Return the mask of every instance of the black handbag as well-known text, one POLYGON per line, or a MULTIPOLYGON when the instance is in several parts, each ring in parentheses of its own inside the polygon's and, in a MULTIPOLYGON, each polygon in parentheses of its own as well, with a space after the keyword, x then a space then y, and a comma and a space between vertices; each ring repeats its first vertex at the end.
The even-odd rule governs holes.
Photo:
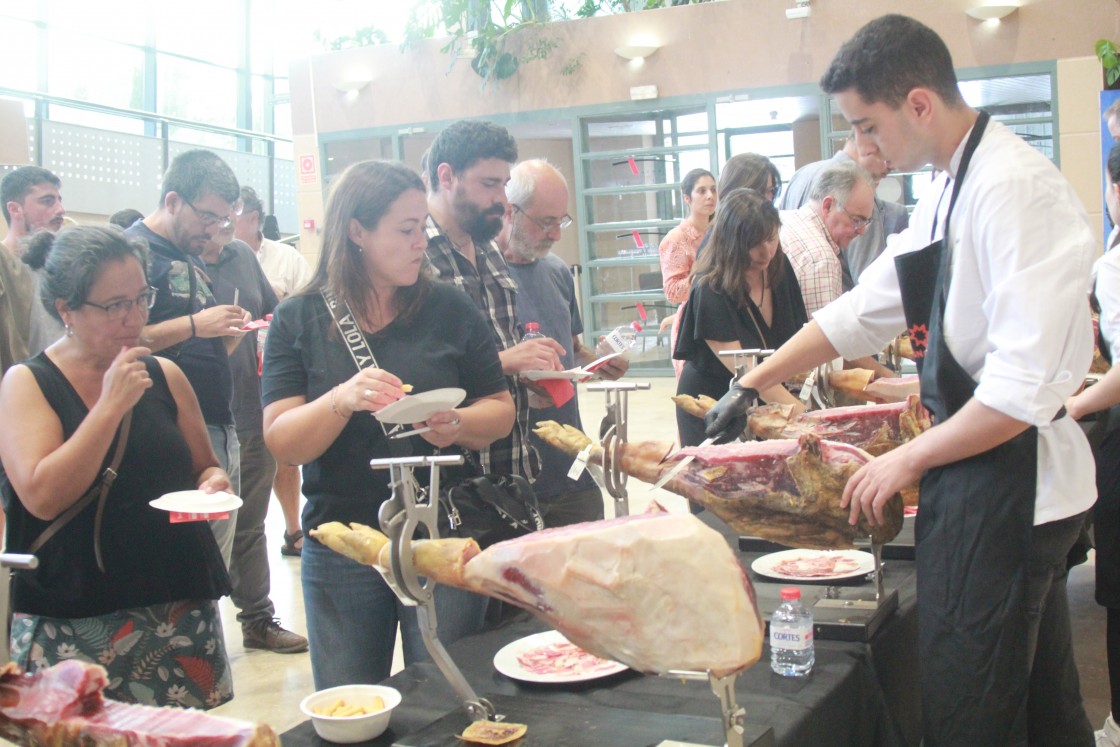
POLYGON ((475 539, 482 548, 546 528, 536 496, 527 480, 521 476, 484 474, 459 481, 440 491, 439 502, 446 519, 446 536, 475 539))

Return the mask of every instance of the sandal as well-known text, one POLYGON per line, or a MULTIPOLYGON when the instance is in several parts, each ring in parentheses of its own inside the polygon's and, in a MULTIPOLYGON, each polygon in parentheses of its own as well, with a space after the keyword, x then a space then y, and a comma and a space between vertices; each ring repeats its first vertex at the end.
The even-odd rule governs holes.
POLYGON ((280 549, 281 554, 285 556, 301 556, 302 552, 302 548, 301 544, 303 537, 302 529, 297 529, 290 533, 286 532, 283 534, 284 542, 280 549))

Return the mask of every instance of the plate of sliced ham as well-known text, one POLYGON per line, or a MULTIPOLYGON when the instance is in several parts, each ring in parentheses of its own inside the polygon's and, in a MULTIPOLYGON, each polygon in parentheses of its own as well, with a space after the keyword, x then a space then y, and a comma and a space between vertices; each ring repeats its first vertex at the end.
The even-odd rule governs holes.
POLYGON ((820 550, 792 549, 765 555, 755 560, 751 566, 752 570, 759 575, 777 579, 806 582, 839 580, 859 577, 874 571, 874 557, 869 553, 857 550, 820 550))
POLYGON ((494 666, 501 673, 515 680, 539 683, 567 683, 585 681, 608 676, 629 669, 626 665, 590 654, 569 641, 558 631, 547 631, 522 638, 512 642, 498 651, 494 658, 494 666))

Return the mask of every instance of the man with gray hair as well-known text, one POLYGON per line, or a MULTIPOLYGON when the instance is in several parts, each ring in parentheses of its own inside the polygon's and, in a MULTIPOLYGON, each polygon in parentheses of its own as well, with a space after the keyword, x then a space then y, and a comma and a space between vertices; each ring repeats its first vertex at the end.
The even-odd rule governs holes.
MULTIPOLYGON (((580 338, 583 328, 571 273, 563 260, 550 250, 560 238, 561 230, 573 221, 568 213, 569 192, 565 178, 555 167, 543 160, 527 160, 513 168, 505 190, 509 204, 502 232, 497 239, 518 289, 515 299, 516 317, 522 323, 537 322, 542 333, 562 345, 561 366, 566 369, 595 359, 594 351, 584 346, 580 338)), ((602 519, 605 515, 602 493, 589 474, 584 471, 575 481, 567 475, 572 459, 530 432, 530 440, 541 456, 541 471, 534 486, 547 526, 552 527, 602 519)), ((577 400, 574 394, 568 401, 556 404, 549 400, 530 398, 530 423, 551 420, 582 429, 577 400)), ((628 369, 628 362, 612 363, 599 370, 606 378, 617 379, 628 369)))
MULTIPOLYGON (((888 236, 902 231, 908 226, 909 216, 905 206, 896 202, 885 201, 876 196, 871 222, 864 233, 855 237, 841 255, 841 261, 844 272, 844 290, 850 290, 858 281, 860 275, 885 249, 888 236)), ((807 164, 796 171, 783 191, 779 204, 779 210, 796 210, 808 201, 816 177, 831 165, 839 163, 856 163, 871 175, 873 191, 877 189, 881 180, 892 170, 890 164, 884 160, 876 147, 865 145, 870 150, 860 150, 856 145, 854 136, 849 134, 842 149, 838 151, 829 159, 807 164)))
POLYGON ((871 222, 874 209, 874 195, 869 174, 857 164, 837 162, 822 170, 813 183, 808 202, 796 210, 781 212, 782 227, 780 237, 782 246, 793 268, 801 289, 806 309, 810 316, 843 294, 843 275, 840 254, 855 237, 863 234, 871 222))

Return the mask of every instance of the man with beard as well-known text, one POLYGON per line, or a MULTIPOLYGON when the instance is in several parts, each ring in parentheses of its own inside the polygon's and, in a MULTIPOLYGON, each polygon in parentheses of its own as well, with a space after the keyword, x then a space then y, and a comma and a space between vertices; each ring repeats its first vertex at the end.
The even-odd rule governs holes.
MULTIPOLYGON (((145 239, 151 250, 149 283, 156 292, 155 301, 141 335, 142 344, 177 363, 194 389, 217 457, 230 478, 235 493, 239 493, 239 448, 231 409, 232 383, 229 356, 245 334, 239 329, 252 320, 248 313, 236 305, 217 305, 200 254, 222 227, 230 226, 240 187, 229 165, 207 150, 190 150, 175 157, 164 177, 160 208, 125 231, 126 236, 145 239)), ((228 569, 230 563, 236 520, 236 510, 227 519, 210 522, 228 569)))
POLYGON ((4 248, 0 252, 0 356, 0 374, 11 366, 29 356, 29 341, 32 317, 37 306, 41 306, 37 298, 35 276, 22 261, 24 239, 41 230, 57 231, 61 229, 65 211, 60 194, 60 179, 50 171, 36 166, 23 166, 7 174, 0 183, 0 208, 10 230, 1 243, 4 248))
MULTIPOLYGON (((506 193, 510 206, 503 231, 498 240, 512 276, 517 281, 516 314, 524 322, 538 322, 542 333, 562 344, 561 366, 566 369, 595 359, 594 351, 583 346, 580 339, 583 329, 571 273, 562 259, 549 251, 572 220, 567 211, 569 193, 565 178, 556 168, 541 159, 521 162, 512 170, 506 193)), ((552 527, 603 519, 604 507, 601 491, 586 470, 574 481, 567 475, 572 459, 530 432, 531 442, 541 456, 542 468, 534 487, 547 526, 552 527)), ((557 406, 546 400, 540 406, 530 401, 530 423, 551 420, 582 429, 577 400, 576 396, 557 406)), ((616 359, 599 371, 606 378, 617 379, 626 372, 629 363, 616 359)))
POLYGON ((478 453, 482 469, 494 474, 516 474, 532 481, 539 471, 539 458, 528 439, 528 397, 515 375, 525 370, 560 370, 564 348, 554 340, 546 338, 520 342, 515 307, 516 284, 494 239, 502 229, 507 203, 505 188, 510 178, 510 167, 517 157, 517 145, 505 128, 488 122, 462 121, 450 125, 435 138, 428 152, 429 191, 428 258, 441 279, 462 288, 473 300, 492 325, 502 365, 518 414, 511 433, 478 453))

